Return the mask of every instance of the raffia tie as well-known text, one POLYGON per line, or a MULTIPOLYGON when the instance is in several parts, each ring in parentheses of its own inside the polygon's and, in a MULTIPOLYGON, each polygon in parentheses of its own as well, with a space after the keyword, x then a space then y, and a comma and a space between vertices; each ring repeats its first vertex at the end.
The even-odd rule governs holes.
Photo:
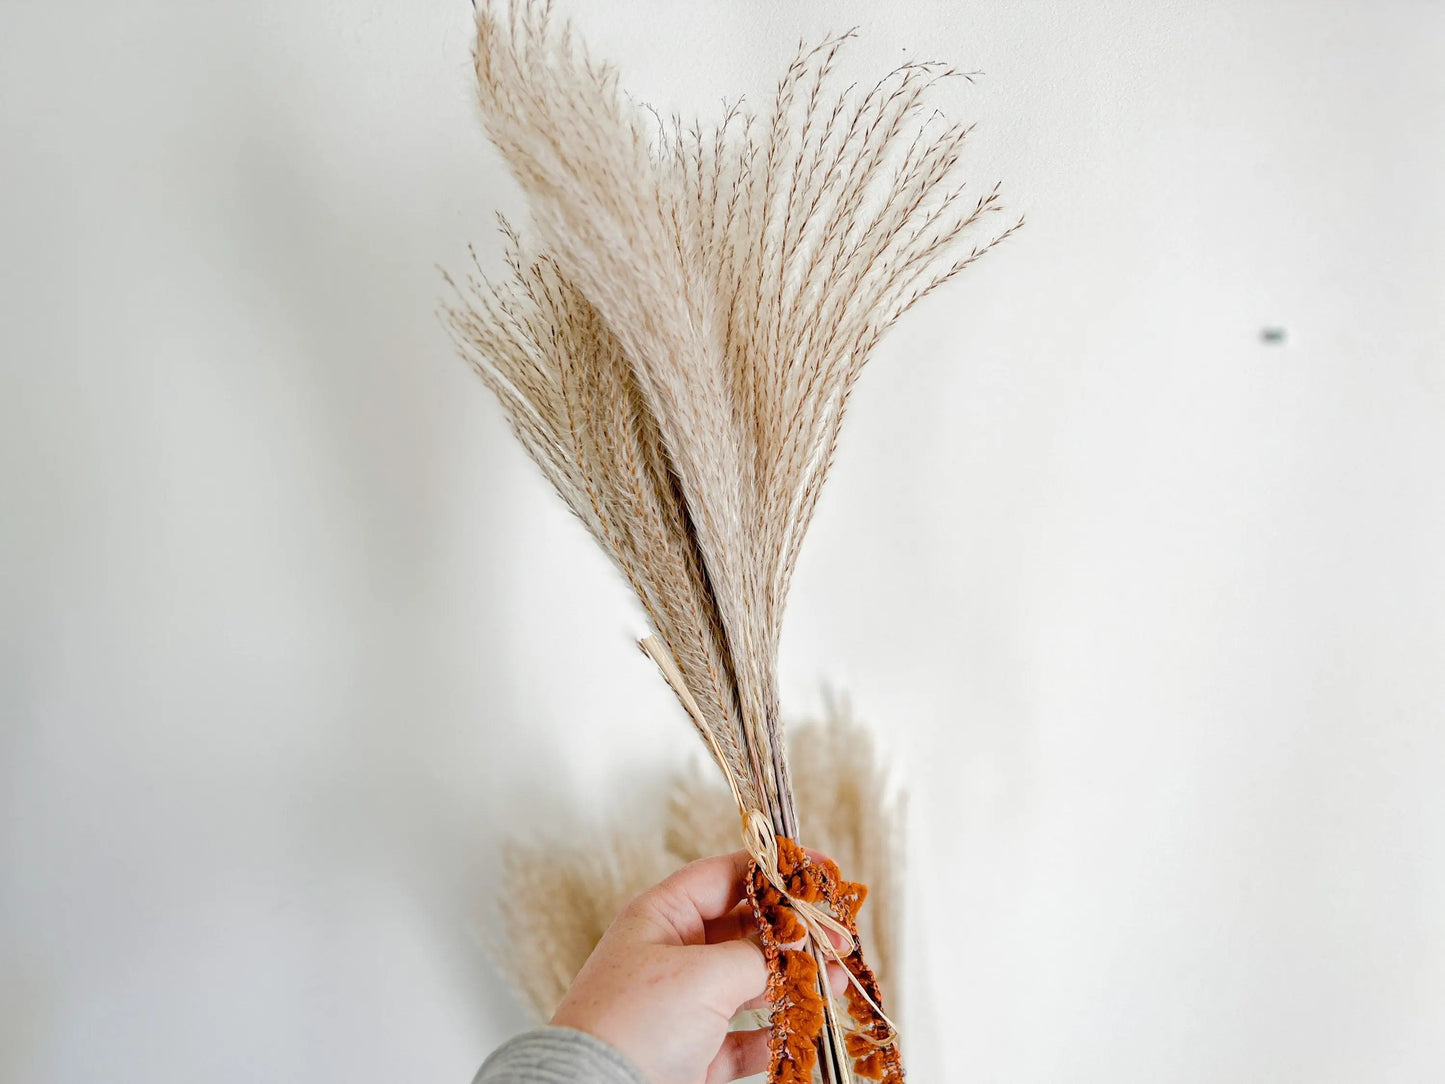
POLYGON ((749 808, 715 737, 705 723, 701 710, 670 653, 654 634, 639 641, 639 646, 654 662, 691 716, 697 728, 708 743, 728 783, 740 815, 744 848, 770 885, 788 902, 814 943, 842 968, 849 981, 889 1030, 882 1039, 860 1030, 851 1031, 880 1047, 892 1045, 898 1038, 899 1030, 844 962, 843 957, 856 951, 856 943, 852 933, 830 913, 812 902, 798 898, 790 892, 779 867, 779 852, 771 821, 761 810, 749 808), (845 947, 839 951, 829 934, 836 934, 845 947))

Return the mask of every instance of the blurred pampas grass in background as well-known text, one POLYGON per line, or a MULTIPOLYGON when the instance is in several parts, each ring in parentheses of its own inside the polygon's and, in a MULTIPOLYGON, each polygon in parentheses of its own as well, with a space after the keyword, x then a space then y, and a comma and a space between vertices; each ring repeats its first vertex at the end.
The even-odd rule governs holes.
MULTIPOLYGON (((511 839, 504 845, 501 890, 487 942, 490 953, 527 1010, 539 1022, 547 1021, 613 918, 631 898, 690 861, 738 849, 732 798, 717 779, 691 766, 671 780, 664 809, 599 828, 578 825, 560 833, 511 839)), ((790 750, 799 815, 809 826, 810 844, 870 885, 869 903, 860 914, 860 935, 879 982, 896 1007, 899 984, 905 811, 871 731, 854 717, 847 702, 830 698, 821 718, 790 724, 790 750)))

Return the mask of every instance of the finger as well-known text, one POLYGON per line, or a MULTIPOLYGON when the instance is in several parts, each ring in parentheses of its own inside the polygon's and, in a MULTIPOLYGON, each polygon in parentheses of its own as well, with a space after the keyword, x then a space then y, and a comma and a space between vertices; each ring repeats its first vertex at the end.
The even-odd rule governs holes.
POLYGON ((768 1042, 769 1033, 768 1029, 729 1031, 716 1057, 710 1065, 706 1077, 706 1084, 720 1084, 760 1073, 767 1069, 770 1061, 768 1042))
POLYGON ((746 853, 741 852, 699 860, 688 865, 633 900, 626 910, 630 918, 643 920, 639 934, 643 939, 661 944, 700 945, 706 942, 705 922, 723 917, 746 895, 744 886, 750 860, 746 853))
POLYGON ((704 920, 718 918, 727 914, 745 896, 745 882, 751 860, 746 852, 738 851, 730 854, 702 859, 689 864, 663 881, 657 888, 680 894, 692 902, 698 915, 704 920))
POLYGON ((738 1012, 742 1012, 763 1009, 769 1006, 769 1000, 766 991, 744 1003, 738 1007, 738 1012))
POLYGON ((698 989, 717 1011, 726 1017, 731 1017, 740 1006, 755 999, 765 991, 768 979, 767 963, 760 946, 748 940, 735 940, 713 945, 689 947, 679 950, 693 955, 693 962, 698 978, 698 989))
POLYGON ((704 925, 705 942, 709 945, 757 935, 757 921, 749 902, 745 901, 720 918, 705 920, 704 925))
MULTIPOLYGON (((830 992, 835 1000, 844 997, 850 981, 846 970, 842 965, 830 962, 827 966, 830 992)), ((764 992, 739 1006, 738 1012, 765 1009, 770 1003, 765 989, 764 992)))

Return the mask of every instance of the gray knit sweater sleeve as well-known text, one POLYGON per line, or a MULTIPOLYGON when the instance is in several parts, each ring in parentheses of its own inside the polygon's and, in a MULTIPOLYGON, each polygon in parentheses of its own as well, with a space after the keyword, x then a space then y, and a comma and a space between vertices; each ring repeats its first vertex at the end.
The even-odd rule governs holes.
POLYGON ((568 1028, 547 1026, 523 1033, 503 1044, 485 1061, 472 1084, 647 1084, 639 1072, 608 1044, 586 1033, 568 1028))

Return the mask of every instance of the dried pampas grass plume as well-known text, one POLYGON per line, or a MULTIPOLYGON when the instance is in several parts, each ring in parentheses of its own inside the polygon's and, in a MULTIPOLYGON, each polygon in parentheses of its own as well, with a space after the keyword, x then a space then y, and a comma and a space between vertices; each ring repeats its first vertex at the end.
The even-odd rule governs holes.
MULTIPOLYGON (((498 909, 501 929, 490 945, 492 955, 530 1014, 540 1023, 550 1019, 572 981, 614 917, 631 898, 692 860, 737 849, 731 797, 717 780, 693 769, 680 772, 671 784, 665 814, 622 822, 600 831, 575 830, 565 833, 566 842, 514 839, 505 847, 498 909)), ((860 915, 860 934, 883 990, 897 1003, 902 905, 903 803, 893 792, 874 738, 843 701, 829 703, 823 717, 791 727, 790 752, 800 816, 806 819, 814 845, 870 885, 869 903, 860 915)))
POLYGON ((701 712, 695 723, 710 733, 749 806, 775 812, 786 803, 775 667, 784 603, 801 543, 830 464, 851 389, 875 343, 902 314, 1019 227, 986 230, 1000 209, 997 185, 974 197, 958 173, 968 126, 944 121, 927 103, 930 90, 957 72, 939 64, 905 63, 867 91, 836 87, 833 68, 846 34, 801 51, 777 87, 772 111, 756 115, 734 105, 716 124, 662 122, 621 94, 616 69, 589 56, 570 29, 551 18, 550 4, 517 2, 505 14, 483 2, 477 12, 476 73, 485 127, 527 195, 536 239, 527 244, 504 222, 508 276, 496 281, 477 270, 443 311, 460 351, 500 401, 517 438, 632 585, 701 712))

